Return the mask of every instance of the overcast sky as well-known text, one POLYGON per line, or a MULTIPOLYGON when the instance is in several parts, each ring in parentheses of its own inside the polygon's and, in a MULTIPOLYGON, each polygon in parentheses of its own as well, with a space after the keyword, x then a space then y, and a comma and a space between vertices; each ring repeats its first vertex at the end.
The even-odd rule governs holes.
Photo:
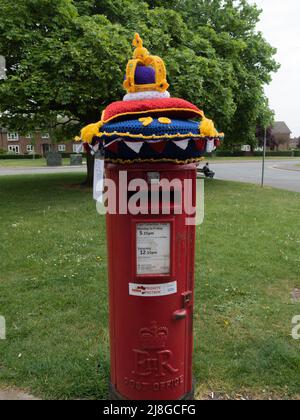
POLYGON ((263 12, 261 16, 261 21, 257 28, 264 33, 265 37, 270 44, 277 49, 276 59, 281 65, 280 71, 273 75, 273 80, 270 85, 266 87, 266 94, 270 101, 270 107, 276 112, 276 120, 285 121, 293 133, 292 136, 300 136, 300 33, 300 0, 249 0, 253 3, 256 3, 263 12))

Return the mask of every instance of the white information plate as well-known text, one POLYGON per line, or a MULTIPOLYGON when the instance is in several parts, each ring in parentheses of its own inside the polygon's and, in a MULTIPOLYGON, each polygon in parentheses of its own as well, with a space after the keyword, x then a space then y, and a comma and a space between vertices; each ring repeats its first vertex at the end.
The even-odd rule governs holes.
POLYGON ((159 296, 164 296, 173 294, 177 293, 177 283, 178 282, 174 281, 173 282, 158 284, 145 284, 129 283, 129 295, 144 297, 159 296))
POLYGON ((166 274, 170 274, 170 223, 143 223, 137 224, 136 233, 136 242, 137 250, 136 248, 137 262, 137 275, 166 274))

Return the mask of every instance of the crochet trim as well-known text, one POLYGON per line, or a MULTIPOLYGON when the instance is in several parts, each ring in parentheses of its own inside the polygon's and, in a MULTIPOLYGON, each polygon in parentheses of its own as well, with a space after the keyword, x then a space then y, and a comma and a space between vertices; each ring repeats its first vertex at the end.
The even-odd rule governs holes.
MULTIPOLYGON (((184 134, 176 134, 172 135, 168 134, 160 135, 152 135, 146 136, 142 134, 133 134, 129 133, 113 132, 110 133, 105 131, 98 134, 97 133, 97 137, 105 137, 103 136, 110 137, 115 136, 128 138, 139 139, 144 139, 148 140, 155 139, 159 140, 160 139, 166 139, 187 138, 207 138, 209 137, 199 133, 199 134, 186 133, 184 134)), ((210 138, 212 139, 219 138, 219 136, 215 136, 217 137, 210 138)))
POLYGON ((105 158, 105 162, 119 164, 142 163, 153 163, 162 162, 169 163, 184 164, 200 162, 204 160, 206 158, 202 157, 198 157, 200 158, 192 158, 184 160, 176 159, 165 158, 157 159, 152 158, 144 159, 143 158, 131 159, 132 160, 126 159, 128 160, 117 158, 119 159, 105 158))

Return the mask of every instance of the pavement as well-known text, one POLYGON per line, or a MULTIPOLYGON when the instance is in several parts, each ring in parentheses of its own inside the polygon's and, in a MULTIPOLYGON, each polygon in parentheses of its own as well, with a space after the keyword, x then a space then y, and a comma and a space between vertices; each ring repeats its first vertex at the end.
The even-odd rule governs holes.
MULTIPOLYGON (((277 188, 291 191, 300 192, 300 165, 300 159, 287 160, 266 160, 265 167, 265 185, 277 188)), ((248 161, 212 161, 209 166, 216 174, 215 178, 221 180, 236 181, 261 185, 262 162, 250 160, 248 161)), ((36 168, 24 167, 6 167, 0 168, 0 176, 14 175, 37 174, 66 173, 76 172, 80 173, 86 171, 86 165, 80 166, 40 167, 36 168)))
POLYGON ((39 399, 21 390, 15 389, 6 389, 4 390, 0 390, 0 401, 7 400, 37 400, 39 399))

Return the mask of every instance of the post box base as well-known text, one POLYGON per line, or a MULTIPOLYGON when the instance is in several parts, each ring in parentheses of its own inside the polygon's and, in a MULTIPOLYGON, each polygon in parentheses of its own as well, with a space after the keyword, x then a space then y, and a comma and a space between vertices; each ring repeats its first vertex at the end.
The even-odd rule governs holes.
MULTIPOLYGON (((121 395, 120 395, 113 385, 110 382, 109 387, 109 400, 129 400, 121 395)), ((193 400, 194 398, 194 388, 193 386, 192 390, 179 399, 180 400, 193 400)))

